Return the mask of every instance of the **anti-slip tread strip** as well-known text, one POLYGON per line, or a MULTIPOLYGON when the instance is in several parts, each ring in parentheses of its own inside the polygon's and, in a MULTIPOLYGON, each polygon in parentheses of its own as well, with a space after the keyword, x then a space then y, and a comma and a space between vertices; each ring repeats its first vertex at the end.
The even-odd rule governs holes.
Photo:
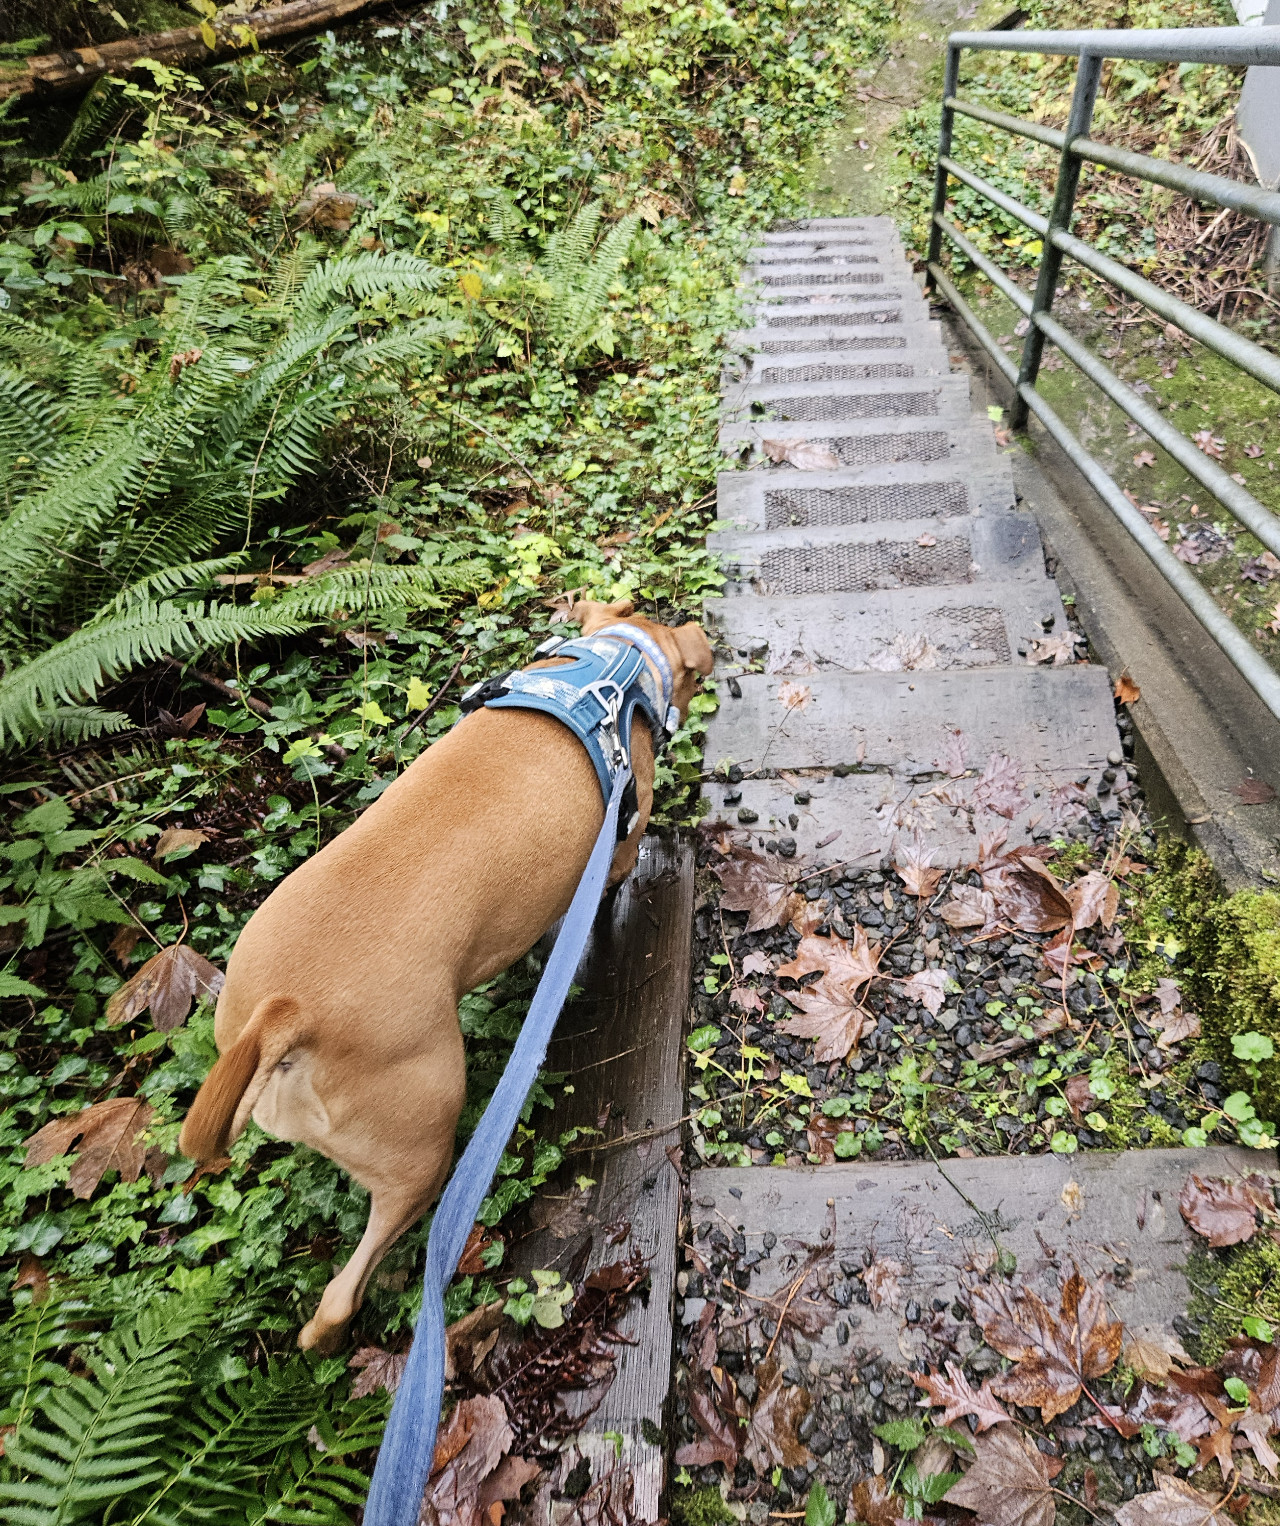
POLYGON ((797 422, 821 422, 870 418, 931 416, 939 414, 939 399, 938 392, 917 392, 838 395, 823 395, 765 400, 752 405, 762 410, 758 416, 770 416, 776 419, 797 422))
POLYGON ((960 482, 940 483, 905 483, 841 487, 837 488, 771 489, 764 494, 766 526, 771 529, 793 526, 845 525, 948 517, 969 513, 967 488, 960 482))
POLYGON ((844 380, 909 379, 914 373, 914 367, 907 362, 838 365, 812 364, 795 367, 769 367, 762 372, 759 379, 761 384, 788 384, 844 380))
POLYGON ((756 585, 781 594, 795 595, 849 592, 886 586, 912 586, 964 582, 970 580, 971 552, 968 538, 953 537, 924 548, 914 543, 886 542, 816 548, 775 548, 761 555, 756 585))

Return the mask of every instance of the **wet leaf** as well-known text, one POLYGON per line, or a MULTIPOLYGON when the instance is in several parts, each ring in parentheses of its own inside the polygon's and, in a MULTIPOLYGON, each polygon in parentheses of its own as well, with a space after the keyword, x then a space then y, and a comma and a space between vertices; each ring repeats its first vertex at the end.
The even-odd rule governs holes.
POLYGON ((953 1362, 947 1361, 945 1378, 941 1373, 916 1376, 914 1382, 926 1391, 928 1404, 943 1407, 943 1415, 934 1417, 935 1425, 949 1426, 962 1417, 974 1416, 979 1433, 1010 1419, 1008 1413, 992 1392, 989 1379, 985 1379, 980 1389, 975 1390, 960 1367, 953 1362))
POLYGON ((926 970, 914 973, 899 983, 908 998, 921 1004, 935 1017, 946 1001, 948 977, 944 970, 926 970))
POLYGON ((728 1419, 721 1413, 712 1396, 696 1382, 689 1391, 690 1412, 701 1434, 696 1440, 684 1444, 677 1449, 675 1461, 681 1467, 705 1466, 720 1462, 731 1474, 738 1461, 741 1430, 735 1417, 728 1419))
POLYGON ((133 951, 142 936, 143 928, 132 924, 120 925, 108 946, 108 950, 117 960, 122 967, 126 967, 130 963, 133 951))
POLYGON ((983 774, 972 787, 969 799, 970 806, 975 811, 984 810, 1011 820, 1025 804, 1025 794, 1022 782, 1022 768, 1014 759, 1006 755, 992 752, 983 774))
POLYGON ((853 1487, 849 1504, 849 1517, 865 1526, 898 1526, 905 1505, 900 1497, 892 1493, 883 1477, 877 1475, 859 1480, 853 1487))
POLYGON ((950 926, 955 928, 982 927, 995 920, 995 898, 987 891, 965 884, 953 887, 950 898, 940 909, 938 915, 950 926))
POLYGON ((1178 1043, 1185 1040, 1198 1038, 1201 1033, 1201 1024, 1199 1016, 1192 1011, 1181 1009, 1168 1017, 1151 1015, 1144 1018, 1149 1028, 1158 1029, 1157 1047, 1164 1051, 1169 1051, 1178 1043))
POLYGON ((754 950, 746 955, 741 964, 741 973, 745 976, 756 974, 767 975, 772 972, 773 966, 769 955, 760 950, 754 950))
POLYGON ((749 914, 745 932, 750 933, 774 927, 787 920, 791 909, 790 903, 800 871, 793 860, 781 860, 775 855, 762 856, 750 850, 735 848, 730 858, 714 870, 722 883, 721 908, 728 911, 744 911, 749 914))
POLYGON ((50 1282, 49 1276, 40 1258, 28 1251, 23 1253, 20 1259, 16 1275, 11 1285, 10 1293, 29 1288, 32 1292, 32 1304, 39 1305, 46 1301, 49 1292, 50 1282))
POLYGON ((1216 1508, 1222 1501, 1219 1496, 1203 1493, 1184 1480, 1158 1473, 1155 1477, 1156 1490, 1136 1497, 1120 1507, 1115 1514, 1116 1526, 1230 1526, 1230 1518, 1216 1508))
POLYGON ((1232 791, 1247 805, 1257 805, 1268 804, 1276 798, 1276 791, 1266 780, 1250 777, 1241 781, 1232 791))
POLYGON ((1179 1199, 1179 1208, 1183 1218, 1194 1231, 1208 1241, 1210 1247, 1221 1247, 1241 1243, 1250 1239, 1257 1228, 1255 1205, 1245 1184, 1237 1179, 1203 1178, 1193 1172, 1184 1183, 1179 1199))
POLYGON ((947 731, 947 740, 942 757, 934 760, 934 766, 943 771, 952 779, 961 778, 967 771, 967 745, 963 732, 957 729, 947 731))
POLYGON ((1065 1411, 1079 1399, 1084 1383, 1109 1371, 1121 1353, 1122 1325, 1110 1321, 1100 1286, 1087 1283, 1076 1269, 1062 1286, 1059 1309, 1055 1312, 1032 1290, 997 1283, 977 1288, 972 1297, 972 1310, 988 1344, 1015 1362, 1013 1370, 992 1380, 992 1392, 1017 1404, 1039 1408, 1046 1423, 1065 1411))
POLYGON ((113 1026, 132 1020, 150 1007, 154 1027, 160 1031, 169 1031, 184 1023, 198 994, 217 995, 224 985, 224 974, 187 944, 176 944, 163 949, 140 967, 136 974, 109 998, 106 1009, 107 1022, 113 1026))
POLYGON ((1000 1425, 974 1438, 976 1459, 962 1479, 944 1497, 947 1502, 975 1511, 980 1520, 993 1526, 1053 1526, 1055 1507, 1047 1460, 1032 1444, 1024 1440, 1012 1425, 1000 1425))
POLYGON ((209 840, 209 834, 199 829, 171 827, 164 829, 156 840, 152 852, 153 859, 159 860, 186 848, 196 848, 209 840))
POLYGON ((1271 1476, 1275 1477, 1280 1460, 1268 1440, 1273 1428, 1270 1415, 1250 1409, 1234 1421, 1234 1429, 1247 1440, 1257 1461, 1271 1476))
POLYGON ((379 1391, 395 1394, 408 1360, 408 1353, 393 1353, 371 1346, 359 1348, 348 1361, 347 1367, 359 1373, 352 1383, 351 1394, 352 1399, 364 1397, 379 1391))
POLYGON ((900 851, 894 863, 894 868, 902 880, 907 894, 926 900, 934 894, 942 877, 942 869, 931 866, 932 853, 925 849, 918 836, 912 844, 900 851))
POLYGON ((1056 879, 1038 858, 1030 855, 1014 856, 996 861, 982 871, 983 887, 993 895, 997 916, 1025 931, 1040 933, 1071 926, 1073 921, 1072 905, 1056 879))
POLYGON ((1063 1090, 1074 1119, 1078 1124, 1083 1118, 1084 1114, 1092 1110, 1097 1105, 1097 1100, 1091 1090, 1088 1075, 1079 1074, 1071 1077, 1065 1082, 1063 1090))
POLYGON ((800 439, 788 440, 766 439, 761 442, 763 451, 770 461, 779 464, 786 462, 800 470, 836 470, 841 466, 841 462, 828 446, 820 442, 800 439))
POLYGON ((1089 928, 1100 922, 1105 929, 1110 929, 1114 922, 1119 902, 1118 890, 1113 881, 1098 871, 1092 870, 1066 887, 1065 894, 1072 910, 1074 924, 1077 930, 1089 928))
MULTIPOLYGON (((501 1399, 492 1395, 463 1399, 456 1405, 437 1443, 422 1515, 429 1526, 491 1526, 484 1515, 495 1498, 512 1498, 523 1484, 511 1488, 514 1478, 511 1469, 499 1471, 515 1437, 501 1399), (491 1485, 498 1484, 499 1492, 494 1495, 491 1485)), ((533 1476, 524 1464, 524 1481, 533 1476)))
POLYGON ((776 1465, 786 1468, 806 1467, 812 1455, 798 1437, 798 1427, 811 1406, 810 1394, 802 1387, 785 1385, 777 1362, 771 1359, 757 1368, 758 1396, 746 1435, 744 1453, 760 1475, 768 1475, 776 1465))
POLYGON ((90 1105, 76 1114, 59 1117, 49 1122, 25 1141, 27 1149, 24 1164, 28 1169, 70 1152, 79 1140, 76 1159, 67 1182, 75 1198, 88 1199, 109 1169, 118 1170, 123 1181, 135 1182, 142 1171, 148 1147, 139 1140, 155 1116, 150 1103, 135 1097, 117 1097, 90 1105))
POLYGON ((1141 689, 1125 671, 1121 674, 1114 687, 1113 695, 1121 704, 1130 705, 1137 703, 1141 696, 1141 689))
POLYGON ((875 1021, 860 1000, 870 982, 878 976, 879 948, 870 946, 862 926, 855 926, 851 940, 803 936, 793 960, 778 967, 776 974, 796 979, 821 970, 820 980, 798 992, 785 992, 787 1000, 805 1015, 777 1023, 778 1030, 793 1036, 816 1040, 815 1058, 820 1064, 844 1059, 875 1021))
POLYGON ((886 1304, 892 1309, 897 1309, 903 1300, 903 1295, 900 1280, 906 1271, 901 1262, 888 1258, 875 1257, 869 1266, 862 1268, 861 1277, 870 1299, 873 1310, 878 1310, 886 1304))
POLYGON ((1162 1383, 1173 1367, 1173 1356, 1162 1347, 1144 1339, 1134 1338, 1126 1343, 1123 1349, 1124 1362, 1142 1377, 1162 1383))
POLYGON ((1203 1469, 1214 1460, 1218 1461, 1223 1480, 1227 1480, 1234 1466, 1231 1455, 1232 1449, 1233 1432, 1230 1426, 1223 1425, 1196 1439, 1194 1443, 1199 1456, 1194 1470, 1203 1469))
POLYGON ((811 690, 809 686, 788 679, 779 684, 776 695, 777 700, 789 711, 802 710, 808 705, 812 697, 811 690))
POLYGON ((1214 460, 1222 460, 1227 441, 1219 437, 1215 437, 1209 428, 1195 432, 1191 437, 1194 444, 1204 453, 1214 460))

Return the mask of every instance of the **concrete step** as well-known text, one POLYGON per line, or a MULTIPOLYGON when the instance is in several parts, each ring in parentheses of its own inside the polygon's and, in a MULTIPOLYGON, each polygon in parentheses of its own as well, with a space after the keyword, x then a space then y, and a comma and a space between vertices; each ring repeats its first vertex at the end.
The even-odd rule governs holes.
POLYGON ((722 423, 767 419, 806 422, 848 421, 853 419, 922 416, 957 418, 970 417, 968 376, 947 373, 917 378, 869 377, 731 385, 722 389, 722 423))
POLYGON ((722 685, 720 709, 710 718, 705 749, 707 766, 729 759, 751 772, 832 767, 839 762, 888 771, 901 777, 936 776, 950 735, 961 730, 979 767, 993 751, 1011 756, 1027 774, 1096 774, 1119 747, 1109 677, 1102 668, 1082 665, 1057 668, 1029 667, 857 674, 819 673, 801 679, 767 675, 745 675, 737 680, 743 697, 734 700, 722 685), (808 691, 802 703, 796 703, 796 687, 808 691))
POLYGON ((871 351, 895 351, 903 360, 912 361, 917 354, 949 371, 949 363, 941 364, 946 353, 941 340, 940 326, 931 321, 886 321, 852 324, 824 321, 777 327, 765 325, 726 334, 726 350, 734 356, 751 358, 761 366, 779 363, 771 357, 795 355, 801 357, 800 363, 820 363, 824 357, 841 358, 871 351))
POLYGON ((727 580, 722 594, 727 598, 775 598, 788 595, 841 594, 874 589, 945 585, 958 589, 976 581, 1039 581, 1044 575, 1043 550, 1033 517, 1014 513, 999 516, 951 518, 749 532, 712 533, 707 545, 718 553, 727 580))
POLYGON ((896 239, 874 240, 864 239, 827 245, 811 244, 806 245, 762 247, 751 251, 743 272, 749 277, 772 275, 786 269, 818 272, 860 264, 872 259, 883 266, 893 265, 905 280, 909 274, 901 247, 896 239))
POLYGON ((794 219, 778 221, 770 232, 761 236, 767 241, 792 238, 799 234, 812 233, 846 233, 853 234, 876 233, 893 227, 891 220, 882 216, 859 216, 857 217, 794 219))
POLYGON ((772 674, 804 674, 815 671, 897 671, 920 664, 937 669, 982 667, 1015 663, 1019 646, 1051 629, 1065 629, 1065 615, 1056 583, 1049 579, 996 582, 983 577, 962 587, 917 587, 827 595, 707 599, 704 613, 714 628, 717 643, 743 661, 751 660, 772 674))
MULTIPOLYGON (((947 462, 952 471, 971 468, 975 463, 997 460, 994 440, 988 430, 975 429, 969 416, 917 416, 806 422, 786 420, 725 422, 718 435, 724 453, 763 468, 770 459, 763 450, 763 441, 793 441, 825 446, 842 466, 859 466, 905 462, 947 462)), ((767 466, 774 473, 794 473, 798 469, 785 462, 767 466)))
POLYGON ((812 382, 851 382, 872 379, 891 379, 918 376, 946 376, 951 374, 946 355, 941 349, 884 345, 846 353, 817 350, 803 351, 783 356, 760 354, 734 356, 726 365, 723 374, 723 387, 726 395, 736 387, 784 386, 812 382))
MULTIPOLYGON (((879 1349, 892 1364, 937 1356, 928 1323, 907 1324, 904 1303, 949 1305, 972 1284, 975 1247, 986 1251, 993 1238, 1018 1266, 1018 1274, 1056 1310, 1065 1269, 1075 1265, 1092 1284, 1104 1285, 1109 1313, 1135 1334, 1165 1329, 1185 1311, 1200 1282, 1193 1269, 1198 1243, 1176 1207, 1189 1173, 1230 1178, 1273 1167, 1274 1157, 1231 1146, 946 1159, 944 1166, 927 1160, 788 1167, 717 1167, 694 1170, 689 1184, 693 1243, 710 1260, 712 1231, 741 1226, 747 1251, 759 1257, 749 1284, 756 1317, 744 1326, 746 1361, 759 1364, 773 1337, 759 1325, 795 1279, 796 1266, 783 1247, 830 1244, 832 1282, 842 1286, 844 1307, 811 1340, 805 1361, 795 1357, 785 1331, 773 1358, 801 1369, 803 1383, 816 1389, 823 1362, 843 1371, 850 1365, 850 1348, 879 1349), (857 1271, 871 1246, 877 1256, 901 1265, 902 1296, 884 1300, 878 1310, 852 1297, 862 1283, 841 1273, 842 1263, 857 1271), (1120 1260, 1136 1272, 1132 1278, 1114 1275, 1120 1260)), ((965 1359, 979 1344, 961 1321, 954 1360, 965 1359)), ((689 1302, 680 1317, 692 1324, 689 1302)))
POLYGON ((963 475, 953 474, 949 463, 909 462, 870 465, 860 469, 802 472, 773 469, 722 473, 717 480, 717 510, 722 529, 756 530, 800 526, 865 524, 947 517, 958 514, 988 514, 1012 510, 1016 500, 1007 459, 998 456, 967 461, 963 475))

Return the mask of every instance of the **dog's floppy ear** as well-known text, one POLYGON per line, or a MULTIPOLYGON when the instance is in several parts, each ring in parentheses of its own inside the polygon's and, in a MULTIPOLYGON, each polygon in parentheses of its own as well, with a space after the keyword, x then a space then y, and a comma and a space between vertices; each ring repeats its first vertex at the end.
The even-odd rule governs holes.
POLYGON ((613 603, 604 603, 588 600, 574 604, 572 617, 580 626, 583 636, 590 635, 609 623, 624 619, 634 612, 634 602, 627 598, 613 603))
POLYGON ((686 667, 705 675, 711 673, 713 666, 713 653, 703 628, 695 622, 689 622, 674 629, 674 635, 682 658, 686 667))

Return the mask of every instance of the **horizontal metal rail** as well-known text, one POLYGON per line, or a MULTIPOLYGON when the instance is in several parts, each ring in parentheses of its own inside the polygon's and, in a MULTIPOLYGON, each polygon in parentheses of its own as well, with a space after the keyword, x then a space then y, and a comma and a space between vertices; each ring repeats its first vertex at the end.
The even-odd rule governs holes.
MULTIPOLYGON (((1231 179, 1089 139, 1072 141, 1069 151, 1081 159, 1104 166, 1130 176, 1154 182, 1201 201, 1247 213, 1273 224, 1280 224, 1280 193, 1250 186, 1231 179)), ((943 104, 964 116, 1013 134, 1037 141, 1060 151, 1066 146, 1066 134, 1061 131, 952 97, 943 104)))
POLYGON ((1034 414, 1273 714, 1280 718, 1280 674, 1255 647, 1037 390, 1042 349, 1046 339, 1266 547, 1280 556, 1280 519, 1050 314, 1062 263, 1067 257, 1279 394, 1280 358, 1158 287, 1069 231, 1079 174, 1085 163, 1160 185, 1194 199, 1280 225, 1280 193, 1092 140, 1088 134, 1104 58, 1117 58, 1169 63, 1280 65, 1280 28, 1235 27, 1136 31, 954 33, 949 40, 927 268, 929 284, 945 297, 1014 390, 1010 421, 1019 429, 1034 414), (968 48, 1080 57, 1067 129, 1062 131, 961 99, 959 91, 960 52, 968 48), (955 159, 952 139, 956 114, 1052 148, 1060 155, 1053 207, 1046 218, 955 159), (954 178, 1042 238, 1036 293, 1026 292, 946 216, 949 181, 954 178), (1025 336, 1020 366, 1003 348, 973 311, 941 264, 944 240, 954 246, 1028 320, 1017 327, 1025 336))
POLYGON ((1046 31, 955 32, 948 39, 949 46, 973 50, 1026 52, 1054 56, 1093 56, 1139 61, 1225 65, 1233 66, 1280 65, 1280 38, 1267 28, 1237 26, 1214 28, 1046 31))

